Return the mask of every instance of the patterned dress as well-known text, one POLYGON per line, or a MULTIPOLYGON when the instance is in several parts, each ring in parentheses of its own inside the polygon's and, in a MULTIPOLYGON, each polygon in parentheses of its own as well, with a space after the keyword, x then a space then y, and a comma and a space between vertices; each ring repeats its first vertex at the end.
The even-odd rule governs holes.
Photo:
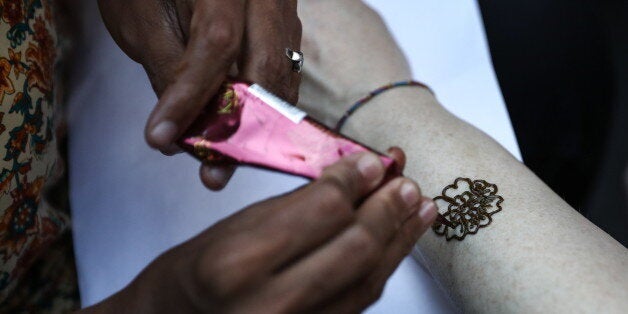
POLYGON ((52 0, 0 0, 0 312, 23 313, 64 312, 76 308, 78 298, 71 245, 69 234, 69 216, 67 202, 67 191, 64 187, 64 167, 59 148, 64 138, 60 121, 60 94, 58 68, 60 52, 59 38, 54 17, 55 13, 52 0))

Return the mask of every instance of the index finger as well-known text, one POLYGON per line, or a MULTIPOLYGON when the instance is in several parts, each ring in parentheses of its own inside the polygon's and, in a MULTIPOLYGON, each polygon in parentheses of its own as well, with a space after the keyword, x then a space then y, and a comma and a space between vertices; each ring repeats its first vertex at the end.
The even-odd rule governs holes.
POLYGON ((270 268, 274 270, 284 267, 295 259, 318 247, 341 231, 355 219, 355 204, 373 190, 383 178, 385 170, 383 164, 376 155, 369 153, 363 153, 350 156, 327 168, 320 179, 305 187, 281 198, 280 203, 272 203, 272 207, 279 207, 273 210, 280 213, 274 215, 270 214, 261 219, 259 223, 260 228, 256 231, 261 239, 267 238, 271 241, 285 243, 281 248, 277 247, 275 252, 269 252, 270 268))

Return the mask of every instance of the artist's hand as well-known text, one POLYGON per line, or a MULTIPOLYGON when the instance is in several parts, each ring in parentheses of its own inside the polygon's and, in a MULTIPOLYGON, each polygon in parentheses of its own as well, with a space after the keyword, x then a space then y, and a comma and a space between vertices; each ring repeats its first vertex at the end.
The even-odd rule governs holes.
MULTIPOLYGON (((375 89, 388 83, 413 78, 409 66, 401 50, 386 27, 380 16, 360 0, 329 1, 313 0, 299 0, 299 16, 304 25, 302 47, 307 59, 303 72, 299 105, 303 109, 310 115, 331 127, 335 126, 338 121, 351 104, 375 89)), ((216 190, 225 186, 233 172, 233 168, 204 166, 201 170, 201 179, 208 188, 216 190)))
POLYGON ((297 4, 296 0, 133 0, 99 0, 99 5, 105 24, 116 42, 129 57, 143 65, 159 98, 146 126, 146 139, 151 146, 167 153, 178 150, 173 142, 185 131, 221 85, 230 70, 238 77, 258 83, 274 93, 295 103, 298 96, 299 74, 292 72, 292 64, 285 55, 285 48, 300 50, 301 26, 296 10, 297 4))
POLYGON ((385 169, 379 159, 371 153, 351 156, 328 168, 320 179, 292 193, 253 205, 220 222, 189 241, 167 252, 158 258, 129 286, 115 296, 90 310, 96 312, 172 313, 195 312, 230 313, 280 313, 314 311, 324 313, 352 313, 360 311, 378 299, 388 278, 434 220, 436 210, 432 201, 421 196, 418 186, 407 178, 397 178, 374 191, 383 179, 385 169))

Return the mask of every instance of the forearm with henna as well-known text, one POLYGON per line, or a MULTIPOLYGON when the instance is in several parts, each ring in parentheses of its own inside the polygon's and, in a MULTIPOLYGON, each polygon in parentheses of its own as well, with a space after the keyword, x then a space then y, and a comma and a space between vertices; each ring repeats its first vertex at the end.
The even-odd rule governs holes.
MULTIPOLYGON (((450 241, 430 230, 422 239, 414 251, 415 256, 425 261, 440 283, 465 312, 550 312, 575 310, 585 312, 620 312, 628 306, 628 250, 576 212, 530 171, 490 137, 446 111, 433 95, 423 88, 396 88, 378 96, 355 113, 345 124, 344 133, 379 150, 394 145, 406 150, 408 159, 405 174, 420 183, 425 195, 436 198, 458 178, 486 181, 492 192, 482 197, 466 194, 467 199, 475 197, 476 204, 484 202, 493 222, 466 235, 462 241, 450 236, 450 241), (502 209, 496 213, 497 203, 502 209)), ((313 56, 306 65, 300 105, 321 119, 335 123, 350 104, 378 86, 408 78, 409 67, 381 19, 359 0, 341 1, 301 0, 299 13, 304 26, 304 51, 313 56), (354 58, 355 52, 361 52, 363 59, 354 58)), ((448 209, 447 203, 437 199, 441 213, 448 209)))
MULTIPOLYGON (((491 224, 460 240, 453 239, 449 241, 430 231, 419 243, 414 255, 425 260, 441 283, 465 310, 483 312, 576 310, 590 312, 602 310, 606 312, 621 312, 628 304, 628 250, 574 210, 530 171, 490 137, 446 111, 428 91, 411 88, 401 88, 381 96, 355 114, 346 125, 346 133, 377 148, 398 145, 406 150, 408 160, 405 174, 421 183, 425 194, 434 197, 441 195, 443 188, 451 184, 459 177, 485 180, 498 186, 503 210, 493 215, 491 224)), ((447 208, 439 204, 441 212, 447 208)))

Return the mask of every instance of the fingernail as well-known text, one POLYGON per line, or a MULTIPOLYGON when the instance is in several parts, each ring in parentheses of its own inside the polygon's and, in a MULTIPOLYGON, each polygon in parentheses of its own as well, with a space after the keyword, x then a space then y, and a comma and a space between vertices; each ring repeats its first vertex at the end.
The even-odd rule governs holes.
POLYGON ((166 148, 161 150, 162 153, 168 156, 173 156, 184 152, 181 147, 174 143, 172 143, 166 148))
POLYGON ((401 187, 400 190, 400 194, 407 207, 411 207, 415 205, 419 202, 420 198, 420 195, 418 189, 415 185, 410 182, 404 182, 401 187))
POLYGON ((437 208, 434 202, 434 201, 428 199, 428 200, 423 201, 419 210, 419 211, 418 215, 422 222, 426 223, 427 222, 431 221, 436 217, 437 213, 437 208))
POLYGON ((151 138, 154 143, 161 147, 168 147, 174 142, 176 137, 178 133, 178 129, 175 123, 171 121, 163 121, 156 125, 152 130, 150 134, 151 138))
POLYGON ((380 159, 375 155, 371 153, 367 153, 358 159, 357 166, 358 170, 362 175, 364 179, 370 182, 376 180, 382 176, 384 168, 382 163, 380 159))

